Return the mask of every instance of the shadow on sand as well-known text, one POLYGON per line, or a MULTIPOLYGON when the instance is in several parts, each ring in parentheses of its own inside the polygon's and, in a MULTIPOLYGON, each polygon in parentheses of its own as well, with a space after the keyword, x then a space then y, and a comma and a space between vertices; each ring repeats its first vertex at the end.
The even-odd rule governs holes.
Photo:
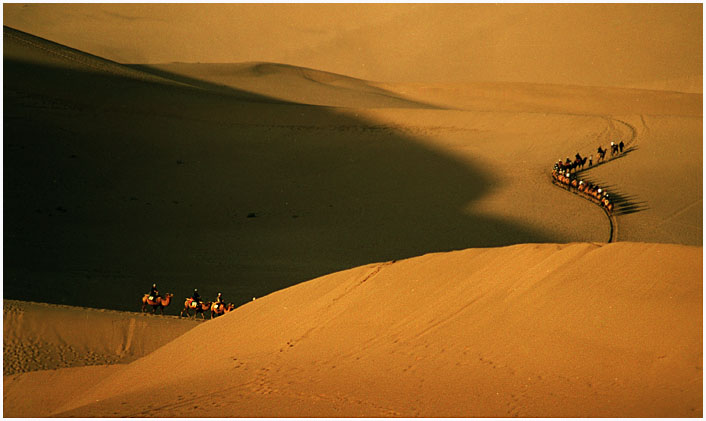
POLYGON ((590 176, 592 169, 610 162, 614 160, 621 159, 634 151, 638 150, 638 146, 632 146, 624 150, 622 154, 610 158, 583 170, 579 170, 576 174, 577 177, 585 182, 600 186, 608 191, 612 201, 615 205, 615 211, 612 213, 617 216, 630 214, 639 212, 650 209, 646 201, 642 201, 636 196, 627 194, 620 190, 619 186, 605 183, 590 176))
POLYGON ((238 304, 324 274, 365 264, 471 247, 487 247, 532 242, 560 242, 564 240, 513 222, 466 211, 469 203, 480 200, 497 182, 491 174, 388 128, 323 107, 303 106, 243 92, 242 97, 185 86, 155 83, 100 73, 4 58, 4 289, 6 298, 123 310, 139 310, 141 297, 155 281, 162 292, 173 292, 175 301, 165 313, 176 314, 195 287, 207 300, 221 291, 227 300, 238 304))

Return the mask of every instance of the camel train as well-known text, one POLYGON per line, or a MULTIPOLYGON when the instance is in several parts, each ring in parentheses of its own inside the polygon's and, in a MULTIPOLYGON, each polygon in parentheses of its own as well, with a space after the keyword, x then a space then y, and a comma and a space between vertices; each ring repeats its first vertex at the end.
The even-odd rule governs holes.
POLYGON ((180 313, 180 317, 183 317, 185 312, 188 317, 195 317, 199 313, 205 320, 205 313, 210 310, 211 319, 229 312, 236 308, 233 303, 227 303, 205 302, 197 301, 192 298, 185 298, 184 307, 180 313), (191 314, 190 310, 194 311, 193 315, 191 314))
MULTIPOLYGON (((183 317, 186 312, 187 317, 195 317, 198 313, 205 321, 205 313, 210 312, 211 319, 229 312, 237 307, 232 303, 198 302, 192 298, 185 298, 184 306, 179 316, 183 317)), ((147 308, 151 308, 154 315, 158 309, 164 315, 164 308, 170 304, 173 294, 168 292, 164 297, 159 295, 146 293, 142 298, 142 312, 146 312, 147 308)))
MULTIPOLYGON (((565 162, 560 159, 554 165, 552 172, 552 177, 555 183, 559 184, 571 191, 574 191, 585 198, 601 206, 611 215, 615 207, 612 199, 606 190, 596 185, 579 180, 576 176, 578 172, 584 168, 587 158, 583 157, 577 152, 574 160, 567 158, 565 162)), ((611 142, 611 156, 622 153, 625 145, 621 140, 618 144, 611 142)), ((604 160, 607 149, 603 149, 600 145, 597 149, 598 155, 598 162, 604 160)), ((589 166, 592 166, 592 155, 589 159, 589 166)))
POLYGON ((552 176, 555 181, 565 186, 570 190, 574 189, 582 196, 600 205, 610 214, 611 214, 614 209, 614 204, 611 200, 609 194, 603 189, 595 185, 579 180, 572 174, 569 171, 561 172, 555 169, 552 173, 552 176))
MULTIPOLYGON (((603 207, 608 214, 612 214, 614 207, 612 199, 606 190, 596 185, 579 180, 576 176, 579 171, 583 169, 588 159, 589 166, 593 166, 593 156, 586 158, 577 153, 574 160, 567 158, 565 162, 560 159, 554 166, 552 170, 553 182, 562 186, 570 191, 574 191, 585 198, 603 207)), ((220 292, 215 302, 202 302, 195 288, 193 298, 186 298, 180 316, 182 318, 185 312, 188 317, 195 317, 198 313, 205 321, 205 313, 209 311, 212 319, 235 309, 235 305, 231 303, 223 303, 220 292)), ((158 308, 163 315, 164 309, 169 305, 173 294, 167 293, 164 298, 159 295, 155 284, 153 284, 150 293, 144 294, 142 301, 142 312, 146 311, 147 307, 151 307, 153 315, 158 308)), ((617 154, 622 154, 625 145, 622 141, 618 144, 611 142, 611 157, 617 154)), ((608 150, 599 146, 597 150, 598 154, 598 162, 603 161, 608 150)))

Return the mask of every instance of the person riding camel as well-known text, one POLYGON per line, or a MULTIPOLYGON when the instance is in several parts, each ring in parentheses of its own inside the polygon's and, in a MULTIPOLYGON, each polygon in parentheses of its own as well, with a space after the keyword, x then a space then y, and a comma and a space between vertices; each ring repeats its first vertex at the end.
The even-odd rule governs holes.
POLYGON ((214 302, 217 306, 219 308, 225 304, 225 303, 222 297, 222 293, 220 292, 219 292, 214 302))
POLYGON ((160 296, 156 286, 156 282, 155 284, 153 284, 150 290, 148 298, 151 301, 157 300, 155 299, 160 296))
POLYGON ((201 301, 200 296, 197 289, 194 289, 193 295, 192 298, 193 302, 195 302, 197 308, 201 303, 201 301))
POLYGON ((605 155, 607 150, 602 149, 602 148, 600 145, 597 149, 598 157, 599 155, 598 160, 601 160, 605 158, 605 155))

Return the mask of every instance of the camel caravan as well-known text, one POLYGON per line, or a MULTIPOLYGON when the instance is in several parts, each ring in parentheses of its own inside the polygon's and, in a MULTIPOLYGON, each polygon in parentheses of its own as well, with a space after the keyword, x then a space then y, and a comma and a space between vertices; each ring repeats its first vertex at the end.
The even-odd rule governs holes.
POLYGON ((199 313, 204 320, 205 318, 205 313, 210 310, 211 319, 229 312, 235 308, 235 304, 231 303, 201 302, 196 301, 192 298, 185 298, 184 307, 180 314, 182 318, 185 312, 188 317, 194 317, 199 313), (194 311, 193 315, 189 312, 192 310, 194 311))
MULTIPOLYGON (((181 318, 185 312, 188 317, 194 317, 199 313, 205 321, 205 313, 210 311, 211 319, 229 312, 235 309, 235 304, 224 302, 220 291, 215 301, 211 302, 202 302, 196 288, 193 296, 185 299, 184 303, 184 307, 180 313, 181 318), (193 309, 193 315, 190 313, 193 309)), ((163 298, 153 283, 151 290, 142 297, 142 312, 146 312, 148 307, 152 307, 152 312, 154 315, 158 309, 164 315, 164 308, 170 304, 173 293, 167 293, 163 298)))
MULTIPOLYGON (((559 160, 554 165, 552 171, 552 177, 554 181, 570 191, 574 191, 585 198, 603 207, 610 215, 614 209, 614 204, 608 192, 604 189, 592 183, 579 180, 577 176, 579 171, 583 170, 588 159, 589 167, 593 166, 593 155, 587 158, 577 153, 573 161, 567 156, 566 161, 559 160)), ((625 146, 622 140, 619 143, 611 142, 611 158, 617 155, 622 154, 625 146)), ((605 160, 605 156, 608 151, 600 146, 597 149, 597 163, 605 160)))

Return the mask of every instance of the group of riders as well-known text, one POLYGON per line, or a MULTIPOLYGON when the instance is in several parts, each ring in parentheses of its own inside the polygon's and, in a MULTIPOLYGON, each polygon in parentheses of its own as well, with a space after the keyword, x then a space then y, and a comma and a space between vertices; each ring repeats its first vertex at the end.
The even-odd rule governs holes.
MULTIPOLYGON (((591 183, 577 179, 576 174, 578 170, 582 170, 588 159, 589 167, 593 165, 593 155, 587 158, 577 153, 573 162, 568 156, 564 162, 560 159, 553 165, 552 178, 570 189, 573 188, 581 194, 591 200, 598 203, 610 213, 614 208, 614 204, 608 193, 605 189, 591 183)), ((624 149, 625 144, 621 140, 619 143, 611 142, 611 156, 622 153, 624 149)), ((598 146, 597 151, 598 157, 597 162, 603 161, 608 150, 598 146)))
MULTIPOLYGON (((588 160, 589 167, 593 166, 593 154, 588 157, 583 157, 577 153, 573 162, 568 156, 565 161, 560 159, 553 165, 552 175, 553 179, 562 184, 570 188, 574 188, 581 194, 592 200, 594 199, 609 212, 613 211, 614 205, 607 191, 600 187, 589 182, 585 182, 577 179, 576 174, 579 170, 583 169, 588 160)), ((193 293, 191 298, 187 298, 185 305, 185 309, 191 308, 196 309, 202 308, 203 304, 198 289, 194 289, 193 293)), ((214 309, 217 313, 226 308, 226 304, 220 291, 213 303, 214 309)), ((625 146, 622 140, 619 143, 611 142, 611 157, 615 155, 623 152, 625 146)), ((147 298, 148 301, 156 302, 160 296, 155 283, 153 284, 147 298)), ((597 149, 597 163, 603 161, 608 150, 599 146, 597 149)))
MULTIPOLYGON (((191 297, 186 299, 185 306, 188 315, 188 308, 194 309, 203 313, 205 307, 211 308, 212 312, 218 314, 222 314, 226 308, 229 310, 233 307, 232 303, 227 305, 221 292, 218 292, 217 296, 213 302, 204 304, 199 293, 197 288, 195 288, 191 297)), ((159 302, 161 297, 156 285, 156 283, 153 283, 150 291, 147 295, 147 302, 159 302)))

